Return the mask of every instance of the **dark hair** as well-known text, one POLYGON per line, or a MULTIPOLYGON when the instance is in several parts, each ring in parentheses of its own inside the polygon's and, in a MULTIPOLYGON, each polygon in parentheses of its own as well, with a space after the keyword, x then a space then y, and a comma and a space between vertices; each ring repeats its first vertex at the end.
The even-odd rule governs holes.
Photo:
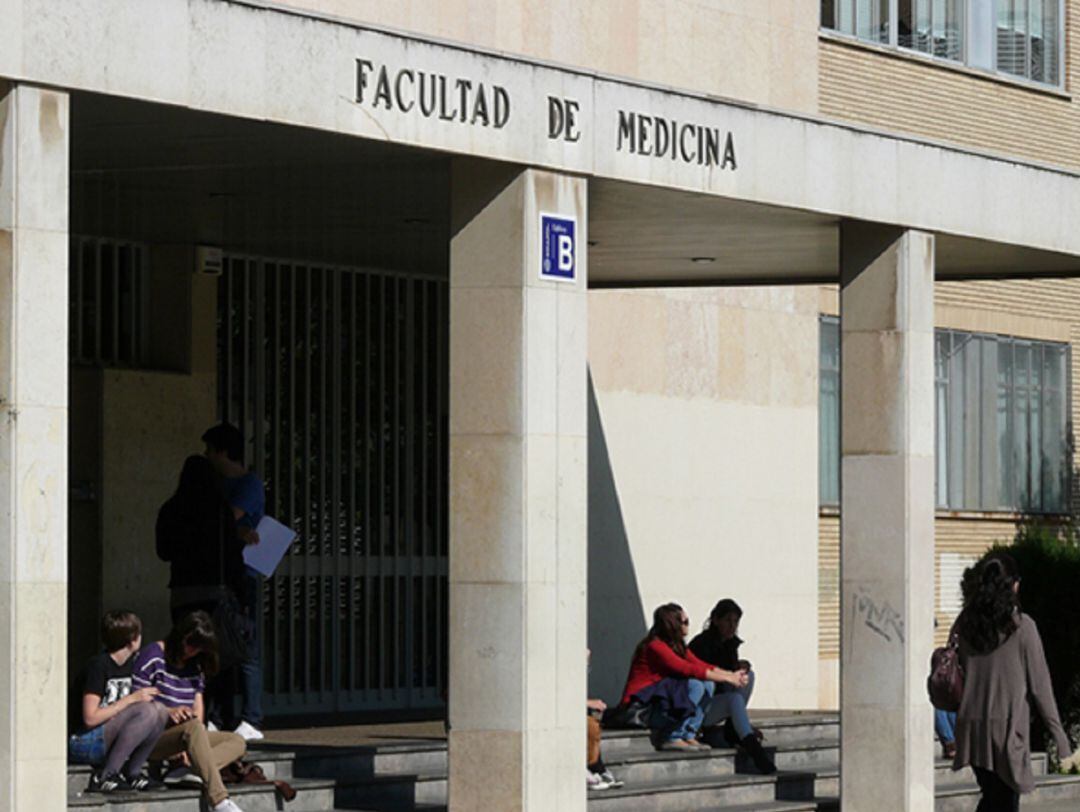
POLYGON ((128 610, 112 610, 103 615, 100 628, 102 642, 109 653, 117 651, 128 645, 142 634, 142 624, 140 619, 135 613, 128 610))
POLYGON ((686 656, 686 647, 681 620, 683 610, 681 606, 675 603, 668 603, 655 608, 653 615, 653 624, 645 638, 638 645, 635 649, 635 659, 643 649, 651 640, 658 639, 669 645, 679 656, 686 656))
POLYGON ((201 651, 192 660, 206 677, 211 677, 217 674, 219 667, 217 635, 210 615, 203 611, 194 611, 181 618, 173 627, 165 641, 165 658, 168 664, 174 668, 179 668, 184 654, 184 643, 197 647, 201 651))
POLYGON ((227 422, 223 422, 208 429, 200 439, 216 451, 224 451, 230 460, 242 463, 244 458, 244 440, 243 435, 239 428, 227 422))
POLYGON ((959 619, 958 632, 977 654, 983 654, 991 652, 1004 642, 1017 628, 1016 615, 1019 609, 1019 602, 1013 586, 1019 581, 1019 571, 1016 561, 1007 553, 995 551, 976 564, 966 569, 963 576, 962 587, 964 606, 959 619))
POLYGON ((710 613, 709 617, 705 624, 705 630, 711 629, 713 624, 729 614, 734 613, 740 620, 744 612, 739 605, 731 598, 723 598, 713 608, 710 613))
POLYGON ((223 499, 217 474, 211 462, 205 456, 193 455, 185 459, 181 472, 175 497, 182 507, 190 511, 198 512, 208 504, 214 504, 223 499))

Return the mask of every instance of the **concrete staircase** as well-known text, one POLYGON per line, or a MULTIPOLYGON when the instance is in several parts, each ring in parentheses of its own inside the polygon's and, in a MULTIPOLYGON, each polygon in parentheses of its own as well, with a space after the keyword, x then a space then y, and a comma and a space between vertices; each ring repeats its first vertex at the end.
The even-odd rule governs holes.
MULTIPOLYGON (((589 812, 749 812, 803 812, 838 809, 839 724, 835 714, 799 714, 754 720, 766 735, 765 745, 773 752, 779 771, 775 776, 759 776, 739 752, 725 748, 702 753, 657 753, 642 731, 615 731, 604 734, 604 759, 626 787, 589 793, 589 812)), ((235 790, 235 800, 246 812, 350 810, 369 812, 443 812, 447 794, 447 756, 445 742, 416 740, 375 746, 339 747, 254 747, 248 757, 261 765, 269 778, 285 778, 299 791, 296 800, 282 807, 271 788, 246 786, 235 790)), ((71 767, 68 776, 69 809, 109 812, 194 812, 199 809, 197 791, 170 790, 163 793, 104 797, 80 794, 89 776, 86 767, 71 767)), ((1080 809, 1080 776, 1047 775, 1046 755, 1037 753, 1032 760, 1038 789, 1023 801, 1024 812, 1060 812, 1065 809, 1080 809)), ((971 812, 977 803, 978 791, 969 770, 953 773, 945 761, 936 762, 937 812, 971 812)))

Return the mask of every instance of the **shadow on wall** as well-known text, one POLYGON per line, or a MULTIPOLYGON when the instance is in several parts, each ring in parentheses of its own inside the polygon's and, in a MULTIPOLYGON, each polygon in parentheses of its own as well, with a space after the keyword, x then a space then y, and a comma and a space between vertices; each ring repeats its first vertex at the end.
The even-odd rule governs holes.
POLYGON ((645 616, 602 422, 590 372, 588 380, 588 640, 592 653, 588 692, 590 697, 600 697, 613 706, 620 698, 634 648, 647 632, 645 616))

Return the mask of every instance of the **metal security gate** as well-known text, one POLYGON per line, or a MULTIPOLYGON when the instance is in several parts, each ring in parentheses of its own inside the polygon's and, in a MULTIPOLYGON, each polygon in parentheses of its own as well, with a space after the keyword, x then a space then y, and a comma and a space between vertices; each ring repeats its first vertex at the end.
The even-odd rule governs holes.
POLYGON ((226 256, 219 291, 219 400, 221 417, 241 427, 248 442, 247 463, 266 481, 268 514, 296 529, 299 537, 273 577, 266 580, 262 596, 262 643, 267 713, 279 715, 344 711, 415 709, 440 706, 446 677, 447 595, 447 284, 445 279, 239 256, 226 256))

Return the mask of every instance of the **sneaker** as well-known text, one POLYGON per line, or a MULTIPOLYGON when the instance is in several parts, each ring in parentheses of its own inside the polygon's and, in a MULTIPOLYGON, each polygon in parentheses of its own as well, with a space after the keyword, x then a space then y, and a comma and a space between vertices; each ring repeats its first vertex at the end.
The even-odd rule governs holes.
POLYGON ((264 738, 264 734, 255 727, 246 721, 242 721, 237 727, 234 732, 246 741, 261 740, 264 738))
POLYGON ((163 782, 166 786, 177 787, 192 787, 201 788, 203 784, 202 779, 189 768, 181 766, 168 771, 163 778, 163 782))
POLYGON ((611 788, 611 784, 604 779, 602 774, 589 771, 587 771, 587 790, 594 791, 605 790, 611 788))
POLYGON ((129 790, 130 788, 127 781, 120 774, 114 774, 106 775, 100 772, 95 772, 91 774, 89 783, 86 791, 92 793, 98 793, 107 794, 129 790))
POLYGON ((158 791, 165 788, 165 784, 152 778, 145 774, 139 774, 134 777, 128 778, 126 780, 130 788, 135 791, 142 792, 158 791))
POLYGON ((603 781, 604 781, 613 789, 617 789, 623 787, 626 783, 618 779, 608 770, 604 770, 600 775, 603 781))
POLYGON ((238 805, 233 802, 231 798, 227 798, 211 807, 211 812, 244 812, 238 805))
POLYGON ((219 726, 212 720, 207 722, 206 727, 209 732, 219 732, 220 730, 219 726))

